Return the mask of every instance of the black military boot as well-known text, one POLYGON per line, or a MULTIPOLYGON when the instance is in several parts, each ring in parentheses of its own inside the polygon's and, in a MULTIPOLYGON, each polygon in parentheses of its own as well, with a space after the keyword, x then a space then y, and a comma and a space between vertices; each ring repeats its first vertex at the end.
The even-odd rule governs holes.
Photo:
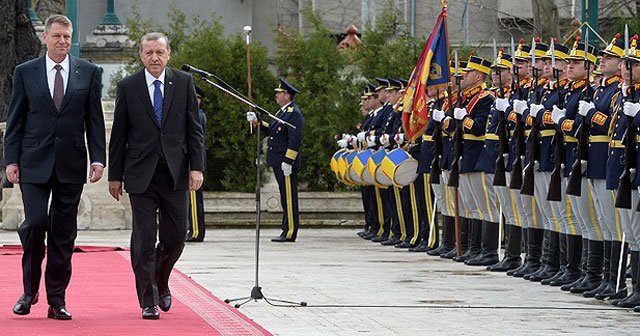
POLYGON ((591 298, 604 290, 609 287, 611 279, 611 263, 612 245, 612 241, 604 241, 603 256, 603 265, 602 280, 600 285, 593 290, 585 291, 583 294, 584 297, 591 298))
POLYGON ((566 255, 567 247, 567 234, 558 233, 558 262, 559 268, 556 274, 549 278, 541 280, 541 285, 549 285, 551 281, 554 281, 563 275, 566 269, 567 265, 567 253, 566 255))
POLYGON ((580 277, 575 281, 571 283, 561 286, 561 290, 565 291, 569 291, 572 287, 577 285, 583 281, 585 276, 586 276, 587 270, 588 247, 588 239, 582 238, 581 256, 580 263, 580 277))
POLYGON ((542 242, 544 230, 532 228, 528 228, 527 238, 528 252, 525 258, 525 266, 519 271, 513 273, 512 276, 517 277, 524 277, 525 274, 530 274, 536 271, 540 268, 541 263, 540 262, 542 246, 542 242))
POLYGON ((541 250, 540 267, 532 273, 528 273, 523 276, 523 279, 528 280, 533 276, 539 273, 544 271, 548 262, 548 256, 550 240, 550 235, 549 237, 550 231, 548 230, 543 230, 543 237, 541 246, 541 250))
MULTIPOLYGON (((527 254, 528 256, 528 246, 527 242, 528 236, 528 229, 520 227, 519 226, 520 232, 520 253, 521 255, 524 248, 525 257, 527 254)), ((519 267, 511 270, 506 273, 509 276, 513 276, 514 273, 519 272, 526 267, 526 259, 519 267)))
POLYGON ((455 245, 455 218, 453 217, 443 215, 442 239, 438 248, 427 251, 427 254, 433 256, 439 256, 448 252, 452 250, 455 245))
POLYGON ((594 289, 600 286, 602 282, 604 242, 602 241, 588 240, 588 253, 586 267, 587 270, 584 278, 582 282, 570 288, 570 293, 583 293, 594 289))
POLYGON ((463 255, 454 257, 453 260, 457 262, 463 262, 467 260, 471 259, 480 254, 481 248, 481 239, 482 221, 475 219, 467 219, 469 227, 468 236, 468 247, 466 251, 463 255))
POLYGON ((631 251, 631 262, 632 284, 632 291, 628 296, 623 299, 612 300, 612 305, 617 306, 623 308, 632 308, 639 305, 640 297, 639 279, 640 275, 639 273, 640 269, 639 265, 639 256, 640 252, 636 251, 631 251))
POLYGON ((581 264, 582 237, 580 236, 567 234, 566 254, 567 260, 565 271, 561 276, 554 280, 549 282, 549 286, 562 286, 573 282, 580 278, 581 272, 580 266, 581 264))
POLYGON ((609 280, 607 286, 594 296, 597 300, 602 300, 607 298, 612 299, 621 299, 627 296, 626 279, 623 271, 619 277, 618 271, 626 269, 628 249, 628 244, 624 244, 624 248, 621 242, 614 241, 611 242, 609 280), (621 251, 623 256, 621 267, 620 266, 620 259, 621 251))
POLYGON ((507 272, 515 269, 521 266, 521 231, 520 227, 513 225, 506 225, 507 241, 505 245, 505 254, 500 262, 493 265, 487 267, 487 270, 494 272, 507 272))
MULTIPOLYGON (((460 217, 459 220, 460 231, 460 235, 459 240, 462 254, 464 254, 468 247, 468 236, 469 224, 468 219, 460 217)), ((458 244, 456 235, 455 230, 455 219, 454 217, 453 226, 453 238, 454 244, 451 250, 444 254, 439 255, 442 258, 448 259, 452 259, 458 255, 457 248, 457 243, 458 244)))
POLYGON ((466 261, 465 264, 472 266, 487 266, 496 264, 499 261, 497 252, 499 235, 499 224, 493 222, 483 221, 482 224, 481 250, 481 254, 473 258, 466 261))
POLYGON ((559 253, 559 239, 560 241, 559 233, 549 230, 544 231, 548 235, 547 242, 548 240, 547 248, 543 250, 543 257, 544 263, 540 270, 529 276, 528 281, 539 282, 543 280, 551 278, 558 273, 559 269, 559 264, 560 260, 559 253))

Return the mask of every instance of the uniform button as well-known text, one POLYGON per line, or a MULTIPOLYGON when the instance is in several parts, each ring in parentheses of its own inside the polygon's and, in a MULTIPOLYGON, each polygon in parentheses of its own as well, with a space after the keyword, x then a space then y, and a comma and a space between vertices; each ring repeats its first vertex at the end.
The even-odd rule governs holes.
POLYGON ((270 138, 271 139, 273 139, 272 135, 270 138))

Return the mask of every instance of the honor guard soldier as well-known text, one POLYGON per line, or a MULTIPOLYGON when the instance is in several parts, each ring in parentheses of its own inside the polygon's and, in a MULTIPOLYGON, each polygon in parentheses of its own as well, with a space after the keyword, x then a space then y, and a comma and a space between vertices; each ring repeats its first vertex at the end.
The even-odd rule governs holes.
MULTIPOLYGON (((625 168, 638 169, 638 134, 640 134, 640 102, 640 63, 640 49, 638 49, 638 38, 637 33, 629 42, 628 56, 624 60, 622 67, 622 74, 625 84, 622 85, 620 98, 618 96, 614 117, 612 121, 615 125, 612 137, 611 149, 607 167, 607 184, 609 188, 622 187, 617 185, 623 168, 619 167, 629 163, 630 167, 625 168), (636 161, 632 162, 627 162, 626 154, 630 154, 634 152, 631 148, 625 153, 625 140, 631 140, 630 144, 635 146, 636 161), (635 144, 633 139, 623 138, 630 133, 635 139, 635 144)), ((610 296, 612 304, 622 308, 628 308, 635 307, 634 312, 640 312, 640 269, 639 265, 640 225, 640 214, 635 207, 638 201, 637 189, 640 184, 640 175, 636 171, 635 176, 632 180, 631 187, 631 209, 619 209, 621 213, 627 213, 623 218, 623 229, 631 250, 632 291, 624 299, 618 299, 621 295, 626 293, 624 274, 619 278, 621 291, 610 296)))
MULTIPOLYGON (((279 84, 275 91, 275 99, 280 108, 275 116, 293 125, 295 129, 274 119, 269 122, 261 121, 260 127, 268 135, 267 150, 267 164, 273 169, 279 188, 281 205, 283 209, 282 231, 279 236, 270 241, 275 242, 295 242, 299 226, 298 203, 297 174, 301 159, 299 154, 302 136, 303 117, 294 99, 299 90, 285 80, 280 78, 279 84)), ((254 112, 247 112, 247 119, 255 126, 258 121, 254 112)))
MULTIPOLYGON (((204 214, 203 191, 204 186, 201 186, 201 188, 195 191, 189 191, 189 198, 190 208, 189 222, 190 224, 187 230, 186 242, 203 242, 205 235, 205 218, 204 214)), ((206 127, 207 123, 205 114, 201 106, 202 101, 206 96, 203 90, 199 87, 195 85, 196 97, 198 103, 200 123, 202 126, 203 134, 203 138, 206 139, 206 127)), ((203 161, 204 169, 206 172, 206 147, 203 151, 203 161)))
POLYGON ((584 293, 584 297, 593 297, 606 287, 611 277, 610 273, 613 244, 617 253, 615 270, 617 271, 622 235, 621 223, 615 212, 613 193, 606 188, 606 165, 601 164, 607 161, 611 137, 609 133, 611 119, 616 102, 614 96, 619 95, 619 88, 621 84, 620 67, 624 53, 624 41, 619 34, 616 35, 605 49, 601 51, 601 62, 600 67, 603 77, 597 85, 593 101, 580 101, 578 113, 583 117, 583 127, 589 126, 589 136, 588 157, 586 175, 589 193, 582 196, 591 198, 591 207, 595 208, 600 235, 597 239, 589 240, 586 276, 582 283, 578 284, 569 290, 574 293, 584 293))

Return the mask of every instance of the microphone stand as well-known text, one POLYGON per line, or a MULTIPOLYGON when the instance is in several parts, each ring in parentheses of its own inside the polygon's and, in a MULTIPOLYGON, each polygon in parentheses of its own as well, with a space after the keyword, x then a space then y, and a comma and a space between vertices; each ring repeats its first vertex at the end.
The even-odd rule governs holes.
POLYGON ((244 96, 224 81, 214 75, 196 68, 185 66, 188 70, 201 76, 201 79, 206 82, 259 112, 256 113, 258 124, 256 128, 256 157, 255 172, 256 176, 255 199, 255 216, 256 220, 255 239, 255 284, 248 296, 223 300, 226 303, 241 301, 233 305, 236 309, 253 300, 256 302, 259 300, 263 300, 269 304, 274 305, 270 301, 289 304, 303 307, 307 306, 307 302, 296 302, 292 301, 266 297, 262 292, 262 288, 259 283, 259 262, 260 240, 261 206, 261 188, 260 184, 261 166, 261 126, 263 114, 267 115, 272 119, 294 129, 297 127, 277 117, 265 109, 252 102, 251 97, 250 53, 249 51, 250 41, 250 27, 246 26, 245 29, 247 44, 247 58, 248 98, 244 96), (229 90, 210 80, 208 77, 213 77, 228 86, 232 90, 229 90))

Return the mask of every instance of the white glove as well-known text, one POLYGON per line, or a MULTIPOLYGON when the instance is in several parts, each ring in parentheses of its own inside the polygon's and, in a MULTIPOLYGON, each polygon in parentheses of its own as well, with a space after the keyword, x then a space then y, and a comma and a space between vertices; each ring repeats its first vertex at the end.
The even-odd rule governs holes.
POLYGON ((467 110, 464 108, 455 108, 454 111, 454 118, 458 120, 460 120, 464 119, 465 116, 467 116, 467 110))
POLYGON ((366 134, 365 132, 361 132, 357 134, 357 140, 362 143, 365 141, 366 134))
POLYGON ((347 139, 347 143, 352 146, 356 146, 355 145, 357 141, 357 138, 354 136, 353 135, 349 135, 349 137, 347 139))
POLYGON ((640 103, 626 102, 625 102, 623 106, 624 114, 631 117, 635 117, 637 115, 640 110, 640 103))
POLYGON ((256 120, 257 120, 257 116, 255 112, 246 112, 246 117, 247 121, 251 123, 256 120))
POLYGON ((368 147, 374 147, 376 146, 375 137, 376 136, 372 135, 368 137, 367 136, 367 141, 368 147))
POLYGON ((561 118, 565 117, 566 113, 566 109, 559 109, 555 104, 553 107, 552 114, 552 118, 555 124, 558 124, 561 118))
POLYGON ((595 107, 595 105, 591 102, 587 102, 583 100, 582 99, 579 103, 578 111, 579 115, 584 116, 586 116, 589 110, 594 109, 595 107))
POLYGON ((506 110, 510 105, 509 100, 505 98, 497 98, 495 101, 495 106, 496 110, 503 112, 507 111, 506 110))
POLYGON ((544 110, 544 106, 543 105, 535 104, 531 104, 530 109, 530 114, 533 118, 537 118, 538 113, 542 110, 544 110))
POLYGON ((284 176, 287 176, 291 175, 292 171, 292 165, 282 161, 281 168, 283 172, 284 176))
POLYGON ((404 143, 405 139, 405 135, 403 133, 399 133, 395 135, 394 140, 398 145, 402 145, 404 143))
POLYGON ((346 139, 342 139, 337 141, 337 145, 341 148, 346 148, 348 145, 348 140, 346 139))
POLYGON ((434 109, 433 112, 433 119, 437 122, 441 122, 443 118, 444 120, 445 115, 443 111, 438 109, 434 109))
POLYGON ((389 136, 386 134, 384 134, 380 136, 380 143, 381 143, 383 147, 388 147, 390 144, 389 140, 389 136))
POLYGON ((522 100, 515 100, 513 101, 514 107, 514 111, 521 116, 528 107, 528 105, 526 101, 522 100))
POLYGON ((553 79, 549 81, 549 87, 552 88, 555 86, 556 80, 553 80, 553 79))

